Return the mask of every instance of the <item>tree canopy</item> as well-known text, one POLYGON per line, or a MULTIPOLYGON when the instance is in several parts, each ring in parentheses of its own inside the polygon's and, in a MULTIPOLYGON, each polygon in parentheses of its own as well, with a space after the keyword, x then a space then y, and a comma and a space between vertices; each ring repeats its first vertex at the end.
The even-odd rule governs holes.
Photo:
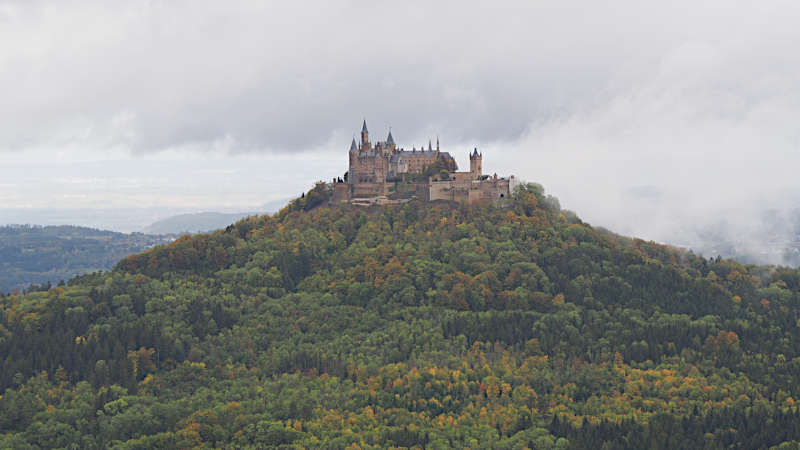
POLYGON ((382 207, 328 206, 316 199, 329 194, 322 184, 274 216, 250 217, 215 233, 187 237, 123 259, 112 272, 78 277, 46 291, 0 296, 0 448, 306 448, 770 448, 798 448, 800 417, 795 403, 800 393, 800 274, 796 269, 745 265, 717 258, 709 259, 660 244, 623 237, 592 227, 565 210, 537 184, 519 187, 509 208, 417 202, 382 207))

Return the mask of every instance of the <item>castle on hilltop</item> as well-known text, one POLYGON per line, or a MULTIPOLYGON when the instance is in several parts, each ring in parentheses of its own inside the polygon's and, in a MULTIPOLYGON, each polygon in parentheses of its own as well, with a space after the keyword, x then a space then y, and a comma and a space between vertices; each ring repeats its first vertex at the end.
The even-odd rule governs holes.
POLYGON ((353 138, 349 151, 349 167, 343 178, 335 179, 333 201, 359 204, 403 202, 415 197, 426 201, 443 200, 471 203, 483 202, 502 205, 506 203, 516 182, 515 177, 504 178, 482 174, 482 155, 476 148, 469 154, 470 168, 469 172, 458 172, 457 163, 450 153, 441 151, 437 137, 435 150, 430 140, 427 149, 422 148, 409 150, 398 148, 390 130, 385 141, 370 142, 367 124, 364 120, 360 135, 360 143, 353 138))

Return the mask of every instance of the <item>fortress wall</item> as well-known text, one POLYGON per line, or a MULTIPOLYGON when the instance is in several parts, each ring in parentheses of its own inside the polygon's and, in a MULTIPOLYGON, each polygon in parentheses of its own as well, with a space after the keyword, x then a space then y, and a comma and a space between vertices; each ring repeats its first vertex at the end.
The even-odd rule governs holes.
MULTIPOLYGON (((425 201, 442 200, 458 202, 477 203, 492 203, 498 205, 505 205, 510 199, 512 180, 504 179, 490 179, 482 181, 467 180, 433 181, 426 183, 416 183, 415 188, 415 194, 418 199, 425 201)), ((360 183, 352 185, 343 183, 334 184, 333 202, 338 202, 351 200, 355 198, 366 198, 389 195, 389 183, 360 183)))
POLYGON ((487 203, 504 204, 509 200, 510 194, 510 185, 509 180, 503 179, 489 179, 477 183, 473 183, 473 188, 469 192, 469 203, 487 203))
POLYGON ((482 188, 470 190, 469 195, 469 203, 492 203, 495 199, 494 192, 490 189, 482 188))
POLYGON ((479 203, 492 203, 500 205, 504 204, 508 201, 510 194, 510 185, 509 180, 503 179, 491 179, 478 182, 465 177, 457 177, 457 180, 432 182, 428 184, 429 195, 427 200, 446 200, 458 202, 479 203))
POLYGON ((454 179, 454 181, 462 183, 469 183, 472 181, 473 177, 472 178, 472 173, 468 172, 453 172, 449 175, 451 176, 451 180, 454 179))
POLYGON ((513 194, 515 190, 520 184, 520 180, 513 175, 511 175, 508 180, 509 184, 509 194, 513 194))
POLYGON ((456 181, 440 181, 438 182, 431 182, 429 185, 429 200, 446 200, 460 202, 469 201, 469 185, 465 183, 456 181))
POLYGON ((382 195, 386 195, 389 185, 384 183, 359 183, 353 185, 352 197, 372 197, 382 195))
POLYGON ((430 191, 428 183, 417 183, 415 187, 416 189, 416 195, 418 199, 425 201, 431 201, 430 195, 430 191))
POLYGON ((346 183, 335 183, 334 188, 332 202, 341 202, 349 200, 351 197, 351 185, 346 183))

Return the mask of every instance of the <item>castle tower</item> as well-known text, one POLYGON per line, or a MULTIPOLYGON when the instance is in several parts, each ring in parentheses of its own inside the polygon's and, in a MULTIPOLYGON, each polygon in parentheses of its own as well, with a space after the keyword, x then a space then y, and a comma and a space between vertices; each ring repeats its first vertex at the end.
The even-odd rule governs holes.
POLYGON ((478 154, 477 148, 475 148, 473 153, 470 154, 470 172, 472 180, 478 180, 482 175, 482 154, 478 154))
POLYGON ((394 140, 390 129, 388 136, 386 141, 387 147, 393 151, 396 149, 396 145, 394 140))
POLYGON ((358 155, 359 151, 354 137, 353 137, 350 148, 348 153, 349 155, 349 159, 348 176, 351 182, 353 178, 354 170, 357 164, 358 155))
POLYGON ((369 134, 367 127, 365 119, 363 122, 361 133, 361 147, 362 151, 370 151, 369 134))

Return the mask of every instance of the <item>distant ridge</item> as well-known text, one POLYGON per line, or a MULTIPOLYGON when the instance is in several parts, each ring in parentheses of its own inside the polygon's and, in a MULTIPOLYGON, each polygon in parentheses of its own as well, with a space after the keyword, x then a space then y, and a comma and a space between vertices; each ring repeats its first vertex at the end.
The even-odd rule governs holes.
POLYGON ((9 292, 16 289, 22 290, 33 284, 47 285, 57 283, 62 280, 68 280, 76 275, 111 269, 118 260, 132 253, 138 253, 156 245, 170 242, 173 238, 169 236, 156 236, 139 233, 128 234, 77 226, 67 226, 10 225, 0 227, 0 293, 9 292))
POLYGON ((198 213, 193 213, 176 215, 155 222, 143 229, 143 233, 154 234, 168 234, 199 233, 208 232, 225 227, 245 217, 260 214, 255 212, 230 213, 208 212, 202 212, 198 213))
POLYGON ((149 234, 168 234, 201 233, 214 231, 218 229, 224 228, 246 217, 274 213, 286 205, 290 199, 280 199, 267 202, 256 209, 258 211, 227 213, 208 211, 204 212, 179 214, 162 219, 152 223, 140 231, 149 234))

